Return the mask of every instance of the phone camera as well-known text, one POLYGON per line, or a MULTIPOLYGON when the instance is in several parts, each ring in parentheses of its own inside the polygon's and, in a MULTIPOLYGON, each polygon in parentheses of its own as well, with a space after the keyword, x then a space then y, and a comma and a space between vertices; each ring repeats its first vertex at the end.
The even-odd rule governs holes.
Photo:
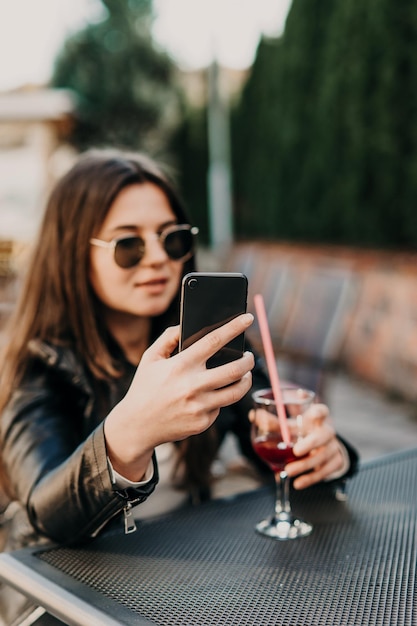
POLYGON ((197 279, 193 278, 189 280, 188 285, 190 290, 193 290, 197 288, 198 284, 198 283, 197 279))

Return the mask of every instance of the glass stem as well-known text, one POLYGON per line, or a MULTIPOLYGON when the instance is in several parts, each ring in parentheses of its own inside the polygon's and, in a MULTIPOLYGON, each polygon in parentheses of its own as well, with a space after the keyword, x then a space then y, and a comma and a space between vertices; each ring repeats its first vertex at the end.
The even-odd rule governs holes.
POLYGON ((276 495, 275 502, 275 514, 277 518, 281 518, 285 517, 287 519, 289 514, 291 513, 291 509, 289 497, 289 482, 287 473, 284 470, 275 474, 276 495))

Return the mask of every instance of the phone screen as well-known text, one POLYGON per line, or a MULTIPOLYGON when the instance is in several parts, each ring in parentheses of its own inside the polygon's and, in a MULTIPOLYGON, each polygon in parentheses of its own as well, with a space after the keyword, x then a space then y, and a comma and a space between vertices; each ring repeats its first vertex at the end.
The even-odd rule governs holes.
MULTIPOLYGON (((207 273, 195 272, 186 275, 182 280, 180 323, 181 329, 179 350, 184 349, 211 331, 217 328, 246 311, 248 283, 246 276, 239 273, 207 273)), ((207 361, 207 367, 212 368, 237 359, 242 356, 244 348, 244 335, 243 333, 226 345, 207 361)))

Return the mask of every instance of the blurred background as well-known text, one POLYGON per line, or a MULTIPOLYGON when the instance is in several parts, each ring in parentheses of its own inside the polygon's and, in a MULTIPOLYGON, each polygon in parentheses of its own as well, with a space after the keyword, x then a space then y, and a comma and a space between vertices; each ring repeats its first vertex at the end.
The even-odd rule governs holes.
MULTIPOLYGON (((22 208, 37 205, 30 217, 36 223, 45 191, 74 153, 92 146, 115 144, 148 152, 172 166, 194 218, 199 223, 204 243, 209 241, 208 180, 209 159, 217 168, 212 177, 223 188, 213 193, 231 194, 232 167, 231 132, 232 117, 236 117, 236 134, 240 136, 239 126, 248 124, 241 116, 239 102, 255 59, 260 38, 267 32, 272 37, 282 33, 291 0, 243 0, 197 0, 41 0, 35 4, 27 0, 18 0, 11 6, 2 5, 0 16, 0 49, 2 61, 0 75, 1 102, 0 109, 2 158, 11 170, 17 169, 12 162, 22 148, 31 145, 35 157, 23 182, 10 180, 9 171, 2 179, 2 211, 14 222, 16 202, 21 201, 22 208)), ((5 218, 2 224, 2 236, 14 231, 5 218)), ((222 239, 222 233, 212 233, 215 245, 222 239)), ((232 227, 230 216, 225 223, 230 232, 232 227)), ((229 198, 229 212, 234 211, 229 198)), ((267 98, 263 106, 270 107, 267 98)))
MULTIPOLYGON (((340 416, 346 410, 346 433, 364 449, 371 435, 360 430, 373 411, 377 417, 387 410, 379 452, 417 443, 416 401, 417 397, 417 84, 415 71, 417 56, 417 4, 411 0, 308 0, 15 0, 0 6, 0 326, 11 312, 26 254, 42 216, 44 200, 54 181, 70 167, 79 152, 93 146, 113 145, 145 151, 164 163, 177 182, 193 222, 199 226, 199 268, 244 271, 250 280, 249 309, 255 292, 263 292, 282 374, 314 387, 326 401, 333 401, 340 416), (363 392, 363 407, 352 402, 354 390, 363 392)), ((259 345, 256 324, 250 339, 259 345)))

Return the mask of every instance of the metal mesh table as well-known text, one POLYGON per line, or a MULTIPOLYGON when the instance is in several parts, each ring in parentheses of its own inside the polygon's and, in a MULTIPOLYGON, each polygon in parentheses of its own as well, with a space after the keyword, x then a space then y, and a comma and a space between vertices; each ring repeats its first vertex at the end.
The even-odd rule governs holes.
MULTIPOLYGON (((273 541, 254 532, 254 524, 273 510, 273 494, 268 488, 141 522, 136 533, 126 536, 116 532, 102 537, 83 547, 24 550, 0 558, 0 576, 22 589, 23 585, 6 574, 1 558, 13 559, 36 575, 57 583, 60 587, 118 624, 156 624, 162 626, 269 625, 292 626, 357 625, 378 626, 415 626, 417 622, 415 591, 417 554, 417 449, 382 458, 362 466, 360 472, 349 484, 347 502, 336 502, 327 489, 320 487, 293 494, 294 510, 315 525, 310 537, 286 542, 273 541)), ((67 614, 69 624, 85 623, 67 614)), ((51 601, 46 607, 52 611, 57 604, 51 601)))

